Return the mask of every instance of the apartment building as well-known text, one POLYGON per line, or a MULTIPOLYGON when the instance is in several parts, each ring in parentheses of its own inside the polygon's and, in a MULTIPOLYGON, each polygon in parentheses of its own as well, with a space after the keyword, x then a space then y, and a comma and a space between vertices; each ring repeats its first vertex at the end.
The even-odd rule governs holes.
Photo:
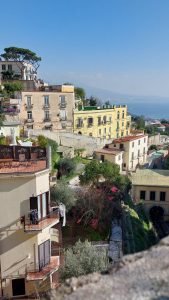
POLYGON ((22 92, 22 100, 21 104, 19 117, 24 129, 49 129, 53 131, 72 131, 73 127, 73 111, 75 106, 74 91, 74 86, 66 85, 61 85, 59 86, 53 86, 45 87, 44 90, 30 91, 26 92, 26 91, 22 92))
POLYGON ((36 295, 36 292, 46 291, 55 285, 60 261, 58 255, 52 255, 52 238, 56 243, 59 238, 59 230, 56 229, 57 224, 59 224, 59 216, 58 211, 52 209, 50 203, 49 180, 49 173, 46 149, 38 147, 6 146, 0 146, 0 208, 0 296, 8 299, 12 297, 21 297, 36 295))
POLYGON ((149 213, 152 218, 163 218, 167 220, 169 219, 169 170, 161 170, 153 169, 155 170, 145 169, 142 170, 138 169, 137 171, 131 174, 132 188, 131 192, 133 201, 136 203, 142 202, 144 204, 145 210, 149 213))
POLYGON ((103 149, 94 151, 97 159, 104 160, 102 159, 112 162, 116 163, 120 166, 120 170, 129 171, 134 171, 139 165, 143 165, 147 162, 148 140, 148 136, 146 135, 141 134, 139 135, 122 137, 117 139, 114 139, 112 143, 110 144, 105 145, 103 149))
POLYGON ((128 115, 127 110, 127 105, 105 105, 102 107, 83 107, 80 109, 74 109, 74 132, 78 134, 86 135, 101 138, 109 139, 122 137, 130 134, 131 116, 128 115))

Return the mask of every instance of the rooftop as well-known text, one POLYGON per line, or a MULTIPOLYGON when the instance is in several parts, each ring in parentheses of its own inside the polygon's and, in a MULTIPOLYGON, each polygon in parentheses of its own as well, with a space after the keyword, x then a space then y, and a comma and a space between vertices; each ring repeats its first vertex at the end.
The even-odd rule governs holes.
POLYGON ((8 159, 10 160, 1 160, 0 158, 0 175, 3 174, 8 174, 25 173, 34 173, 47 169, 46 160, 28 161, 15 161, 8 159))
POLYGON ((102 105, 104 106, 99 107, 101 106, 87 106, 83 107, 80 109, 78 110, 81 111, 85 111, 100 110, 104 110, 118 108, 125 108, 128 106, 126 105, 102 105))
POLYGON ((108 148, 110 149, 106 148, 102 148, 104 149, 99 149, 95 150, 96 153, 109 154, 116 156, 117 155, 122 152, 123 152, 123 151, 113 148, 108 148))
POLYGON ((134 185, 151 186, 164 186, 169 187, 169 170, 159 170, 155 169, 153 170, 149 169, 145 169, 139 170, 141 169, 137 169, 137 171, 131 175, 132 184, 134 185))
POLYGON ((128 142, 142 138, 148 136, 143 134, 141 135, 129 136, 123 137, 116 139, 113 140, 113 144, 118 143, 123 143, 128 142))

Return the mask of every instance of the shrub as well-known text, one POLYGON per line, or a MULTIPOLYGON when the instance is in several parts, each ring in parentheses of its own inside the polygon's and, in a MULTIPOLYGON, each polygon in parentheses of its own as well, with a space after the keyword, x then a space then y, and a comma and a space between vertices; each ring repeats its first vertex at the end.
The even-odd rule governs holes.
POLYGON ((75 169, 76 165, 74 160, 67 158, 63 158, 61 159, 60 159, 57 165, 59 177, 70 175, 75 169))
POLYGON ((85 275, 90 273, 103 271, 107 270, 108 262, 105 248, 101 251, 96 249, 96 247, 86 240, 85 242, 78 241, 73 247, 66 250, 65 253, 65 263, 60 272, 61 272, 61 276, 62 280, 64 280, 68 278, 82 276, 80 275, 85 275))
POLYGON ((76 199, 74 193, 71 188, 67 186, 65 182, 60 182, 60 183, 55 186, 56 187, 51 188, 51 198, 52 202, 56 203, 57 204, 62 203, 66 206, 66 210, 68 211, 75 205, 76 199))

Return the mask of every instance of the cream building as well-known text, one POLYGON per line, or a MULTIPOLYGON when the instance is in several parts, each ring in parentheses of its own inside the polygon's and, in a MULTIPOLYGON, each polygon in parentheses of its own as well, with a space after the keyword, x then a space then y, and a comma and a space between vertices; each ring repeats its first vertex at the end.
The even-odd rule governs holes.
POLYGON ((143 203, 146 210, 152 216, 154 215, 153 214, 158 217, 163 217, 164 215, 164 219, 169 219, 169 171, 167 170, 158 170, 156 169, 152 170, 148 169, 140 170, 138 169, 136 172, 131 174, 132 188, 132 197, 134 202, 139 203, 140 201, 143 203))
POLYGON ((107 148, 107 144, 106 147, 102 149, 99 149, 95 150, 94 155, 95 158, 103 162, 106 161, 110 161, 108 162, 114 163, 118 165, 120 169, 120 173, 122 171, 123 159, 123 151, 115 149, 111 149, 107 148))
POLYGON ((55 228, 59 221, 59 216, 57 211, 52 211, 50 204, 49 179, 49 171, 46 158, 46 153, 45 149, 36 147, 6 146, 0 146, 0 204, 1 208, 0 213, 0 297, 7 298, 25 296, 36 295, 36 291, 40 292, 49 289, 55 284, 55 280, 59 266, 59 256, 52 256, 52 237, 54 236, 56 242, 59 237, 59 231, 55 228))
POLYGON ((86 135, 96 137, 108 139, 117 138, 125 136, 130 134, 131 118, 128 114, 126 105, 107 105, 109 106, 104 105, 103 107, 83 107, 81 110, 77 109, 74 110, 74 132, 78 134, 86 135))
POLYGON ((123 138, 115 139, 113 140, 112 144, 107 145, 108 149, 117 149, 123 151, 123 162, 122 169, 128 171, 133 171, 140 165, 144 165, 147 161, 148 141, 148 136, 143 134, 138 135, 122 137, 123 138))
POLYGON ((53 131, 72 131, 73 127, 73 111, 75 106, 74 93, 74 86, 63 85, 61 86, 57 86, 45 87, 43 91, 22 92, 22 99, 19 117, 22 124, 25 130, 28 129, 49 129, 53 131))

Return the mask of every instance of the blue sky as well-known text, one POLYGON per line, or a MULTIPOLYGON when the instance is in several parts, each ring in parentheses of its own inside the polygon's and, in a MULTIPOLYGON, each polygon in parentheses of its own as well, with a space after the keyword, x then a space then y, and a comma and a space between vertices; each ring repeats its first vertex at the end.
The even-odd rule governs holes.
POLYGON ((54 83, 61 83, 67 81, 83 86, 89 86, 93 88, 101 88, 115 92, 125 94, 155 96, 169 96, 169 0, 163 0, 50 0, 46 1, 42 0, 31 0, 27 1, 21 0, 8 0, 8 2, 3 1, 0 5, 1 12, 0 46, 0 51, 2 54, 4 48, 10 46, 16 46, 26 48, 30 48, 43 58, 39 73, 46 81, 54 83))

